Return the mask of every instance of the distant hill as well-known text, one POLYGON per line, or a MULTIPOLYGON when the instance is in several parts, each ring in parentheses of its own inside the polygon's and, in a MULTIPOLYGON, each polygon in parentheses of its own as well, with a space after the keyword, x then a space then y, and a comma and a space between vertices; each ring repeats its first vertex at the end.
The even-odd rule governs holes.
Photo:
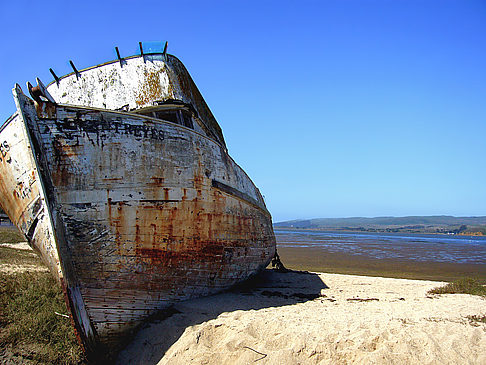
POLYGON ((443 233, 480 232, 486 229, 486 216, 472 217, 436 216, 408 216, 406 217, 382 217, 368 218, 362 217, 340 218, 321 218, 302 220, 294 220, 274 223, 274 228, 284 228, 324 230, 343 230, 381 232, 406 232, 443 233))

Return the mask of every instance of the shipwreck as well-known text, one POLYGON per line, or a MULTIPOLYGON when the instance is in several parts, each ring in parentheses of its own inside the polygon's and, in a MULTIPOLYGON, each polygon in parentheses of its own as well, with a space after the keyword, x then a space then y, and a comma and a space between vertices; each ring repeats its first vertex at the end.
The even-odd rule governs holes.
POLYGON ((178 301, 216 293, 248 278, 265 268, 274 255, 276 246, 271 217, 257 187, 229 155, 221 129, 183 64, 174 56, 167 54, 167 44, 158 51, 146 50, 140 42, 140 54, 121 58, 117 47, 118 59, 79 71, 71 61, 72 73, 59 77, 51 70, 55 80, 45 87, 39 79, 35 87, 28 83, 29 98, 17 83, 13 90, 17 110, 2 126, 0 132, 0 205, 46 264, 63 289, 70 315, 80 341, 88 354, 112 351, 130 333, 150 316, 178 301))

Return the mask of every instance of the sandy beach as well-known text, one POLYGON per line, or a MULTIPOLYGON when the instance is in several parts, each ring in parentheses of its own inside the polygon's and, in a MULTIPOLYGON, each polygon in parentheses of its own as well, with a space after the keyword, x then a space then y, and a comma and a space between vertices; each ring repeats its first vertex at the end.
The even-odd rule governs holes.
MULTIPOLYGON (((461 294, 432 295, 427 293, 430 289, 446 284, 444 282, 296 271, 282 273, 268 269, 252 281, 221 294, 179 303, 166 313, 146 324, 120 353, 117 360, 118 364, 377 364, 486 364, 486 324, 470 320, 468 316, 486 316, 486 297, 461 294)), ((44 268, 10 263, 0 265, 3 272, 33 271, 44 268)), ((2 244, 1 246, 29 253, 30 247, 24 243, 2 244)))
POLYGON ((119 354, 118 364, 248 364, 256 362, 260 364, 346 364, 351 363, 384 364, 486 364, 486 324, 469 321, 468 316, 486 314, 486 298, 462 294, 430 295, 426 291, 446 283, 440 282, 319 273, 283 273, 267 270, 255 283, 218 295, 177 304, 168 318, 153 321, 140 330, 131 343, 119 354))

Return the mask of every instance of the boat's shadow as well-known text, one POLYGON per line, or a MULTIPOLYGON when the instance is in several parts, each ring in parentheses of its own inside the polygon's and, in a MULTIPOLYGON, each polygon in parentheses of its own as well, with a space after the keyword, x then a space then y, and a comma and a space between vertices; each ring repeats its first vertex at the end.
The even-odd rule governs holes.
POLYGON ((181 336, 187 327, 199 324, 209 320, 217 318, 220 314, 239 310, 243 311, 290 305, 316 299, 320 296, 321 290, 329 287, 314 273, 290 271, 285 273, 267 269, 252 280, 220 294, 179 303, 166 313, 165 318, 156 318, 143 327, 125 349, 119 353, 117 364, 157 364, 163 357, 165 353, 181 336))

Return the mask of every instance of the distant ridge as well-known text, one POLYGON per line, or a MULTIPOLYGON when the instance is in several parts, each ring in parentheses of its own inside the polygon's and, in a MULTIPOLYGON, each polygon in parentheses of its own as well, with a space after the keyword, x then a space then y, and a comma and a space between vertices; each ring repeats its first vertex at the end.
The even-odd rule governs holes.
POLYGON ((370 218, 362 217, 336 218, 321 218, 301 220, 294 220, 274 223, 274 228, 320 229, 343 230, 376 231, 399 232, 399 231, 420 232, 443 233, 460 233, 467 230, 472 232, 481 231, 484 227, 486 230, 486 216, 459 217, 442 215, 440 216, 416 216, 394 217, 387 216, 370 218))

